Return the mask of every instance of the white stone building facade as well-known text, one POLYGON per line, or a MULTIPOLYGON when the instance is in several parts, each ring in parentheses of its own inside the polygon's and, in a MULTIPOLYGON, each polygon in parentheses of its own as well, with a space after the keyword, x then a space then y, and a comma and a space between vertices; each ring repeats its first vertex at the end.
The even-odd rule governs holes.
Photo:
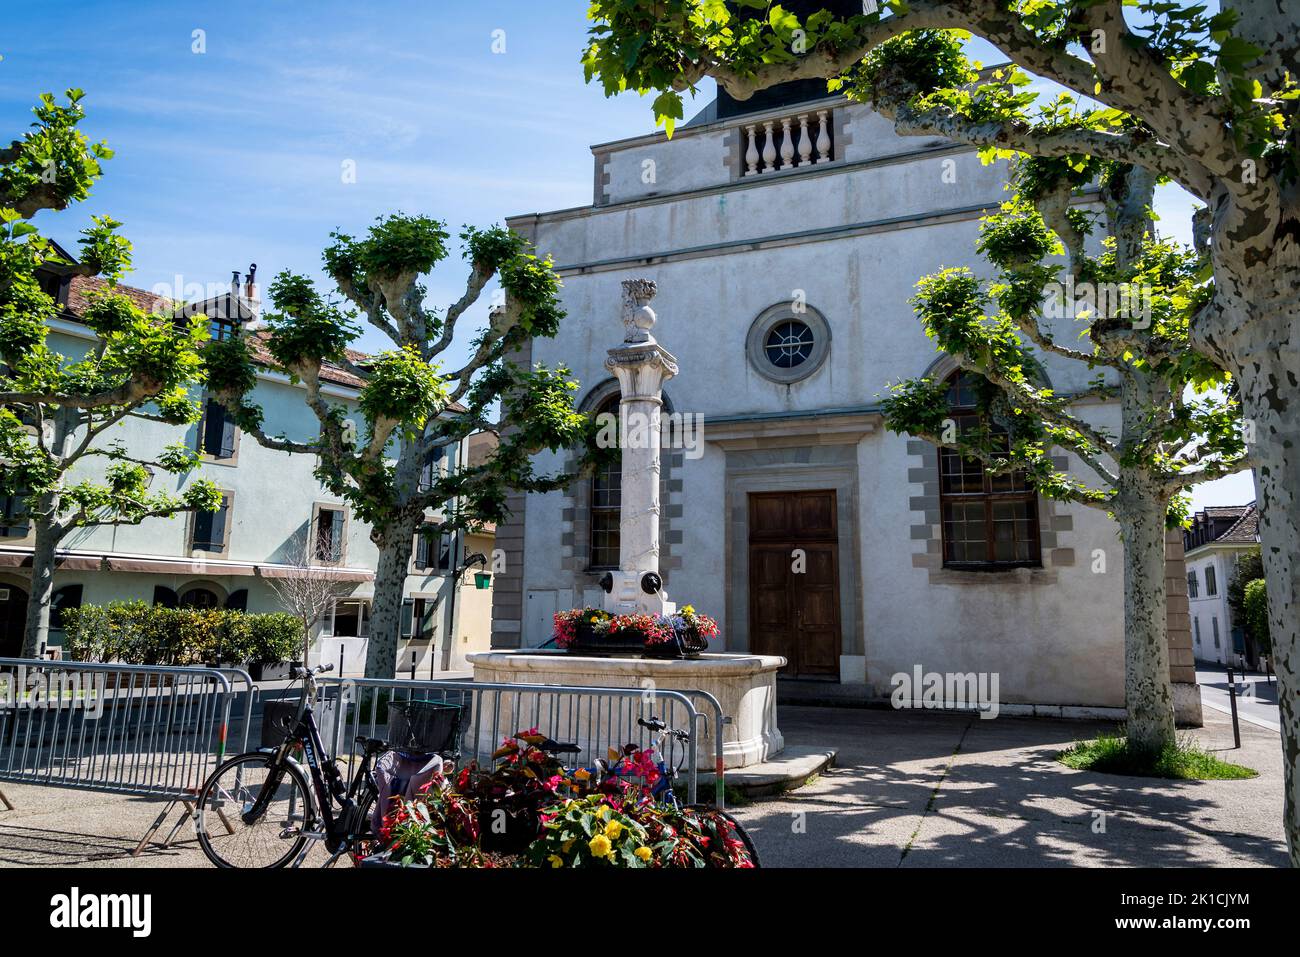
MULTIPOLYGON (((574 370, 586 411, 616 408, 618 389, 603 367, 608 349, 619 344, 620 281, 641 276, 657 282, 655 337, 679 359, 680 371, 665 387, 665 412, 704 416, 697 447, 664 450, 660 564, 669 598, 719 618, 721 651, 785 654, 789 678, 838 686, 840 696, 888 697, 893 674, 924 671, 998 674, 1002 702, 1046 710, 1123 708, 1122 556, 1114 525, 1103 513, 983 485, 990 494, 965 498, 961 475, 940 478, 940 454, 929 444, 884 430, 879 403, 893 381, 924 374, 946 378, 956 367, 926 337, 908 302, 919 277, 949 265, 989 271, 973 251, 981 217, 1007 199, 1003 165, 983 166, 974 151, 936 138, 902 138, 872 109, 836 98, 781 104, 778 96, 753 113, 734 103, 715 104, 669 139, 655 134, 595 146, 595 190, 591 206, 510 218, 509 224, 556 260, 568 314, 556 339, 533 341, 528 359, 574 370), (789 568, 796 548, 807 558, 803 573, 789 568)), ((611 561, 608 513, 616 482, 606 475, 555 493, 515 497, 513 520, 497 530, 507 565, 494 590, 493 646, 538 647, 550 639, 552 613, 602 602, 597 582, 611 561)), ((1048 356, 1043 365, 1054 389, 1083 391, 1089 370, 1048 356)), ((1114 408, 1093 405, 1085 414, 1117 428, 1114 408)))

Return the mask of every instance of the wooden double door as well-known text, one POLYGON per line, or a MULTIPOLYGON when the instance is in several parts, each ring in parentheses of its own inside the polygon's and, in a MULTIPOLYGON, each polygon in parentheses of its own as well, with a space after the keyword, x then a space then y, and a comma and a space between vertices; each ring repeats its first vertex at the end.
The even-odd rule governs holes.
POLYGON ((838 675, 841 643, 836 492, 832 490, 750 493, 748 500, 749 524, 749 613, 750 651, 784 656, 790 662, 783 673, 793 676, 826 677, 838 675))

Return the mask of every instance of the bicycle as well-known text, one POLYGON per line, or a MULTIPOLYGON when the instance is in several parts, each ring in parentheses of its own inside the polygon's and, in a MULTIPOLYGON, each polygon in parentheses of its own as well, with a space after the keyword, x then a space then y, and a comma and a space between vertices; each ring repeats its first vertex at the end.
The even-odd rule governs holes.
MULTIPOLYGON (((705 813, 721 817, 743 843, 755 869, 760 866, 758 851, 750 836, 738 820, 727 811, 702 804, 683 804, 674 785, 681 772, 688 752, 682 747, 682 755, 673 765, 662 759, 653 765, 658 775, 654 783, 638 785, 651 800, 681 812, 705 813)), ((624 747, 622 756, 616 763, 597 759, 597 770, 603 780, 618 779, 622 781, 644 779, 644 764, 634 764, 631 760, 634 755, 644 755, 644 751, 630 744, 624 747)), ((684 746, 690 740, 691 732, 669 727, 662 719, 652 716, 648 719, 638 717, 638 725, 653 732, 658 742, 658 753, 665 756, 669 753, 665 746, 671 737, 684 746)))
POLYGON ((355 738, 363 753, 355 778, 346 785, 335 758, 327 758, 311 704, 317 689, 316 676, 333 670, 332 664, 310 670, 296 666, 291 675, 304 684, 294 723, 278 746, 239 754, 220 764, 204 783, 197 798, 196 829, 203 852, 216 867, 276 869, 305 857, 308 841, 321 840, 331 855, 325 866, 332 866, 346 852, 355 862, 379 849, 380 839, 373 831, 372 816, 379 790, 372 769, 375 757, 390 749, 384 740, 362 736, 355 738), (304 766, 293 756, 300 748, 311 776, 310 788, 304 766))

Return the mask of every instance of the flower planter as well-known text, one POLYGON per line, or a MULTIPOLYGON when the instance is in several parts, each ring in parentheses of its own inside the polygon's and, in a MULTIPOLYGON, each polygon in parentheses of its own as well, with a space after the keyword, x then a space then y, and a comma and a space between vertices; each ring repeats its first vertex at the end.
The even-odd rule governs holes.
POLYGON ((645 649, 644 638, 638 633, 615 633, 596 636, 589 625, 585 626, 579 625, 573 642, 565 649, 568 654, 602 657, 618 655, 640 655, 645 649))
POLYGON ((684 635, 679 635, 672 641, 645 645, 643 651, 643 656, 647 658, 664 659, 677 659, 684 660, 696 658, 708 648, 708 640, 701 636, 692 633, 684 635))
POLYGON ((256 662, 249 665, 250 676, 255 681, 261 681, 282 680, 290 677, 292 665, 288 662, 256 662))

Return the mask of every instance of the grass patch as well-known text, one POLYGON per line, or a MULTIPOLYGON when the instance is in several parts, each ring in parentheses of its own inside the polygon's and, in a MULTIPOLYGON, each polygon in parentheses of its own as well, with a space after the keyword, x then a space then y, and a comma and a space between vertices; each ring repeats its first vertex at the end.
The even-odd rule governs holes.
POLYGON ((1194 744, 1190 738, 1171 743, 1157 753, 1130 750, 1124 737, 1116 735, 1103 735, 1092 741, 1080 742, 1058 755, 1058 760, 1069 768, 1122 775, 1191 780, 1224 780, 1253 778, 1259 775, 1255 770, 1223 761, 1194 744))

